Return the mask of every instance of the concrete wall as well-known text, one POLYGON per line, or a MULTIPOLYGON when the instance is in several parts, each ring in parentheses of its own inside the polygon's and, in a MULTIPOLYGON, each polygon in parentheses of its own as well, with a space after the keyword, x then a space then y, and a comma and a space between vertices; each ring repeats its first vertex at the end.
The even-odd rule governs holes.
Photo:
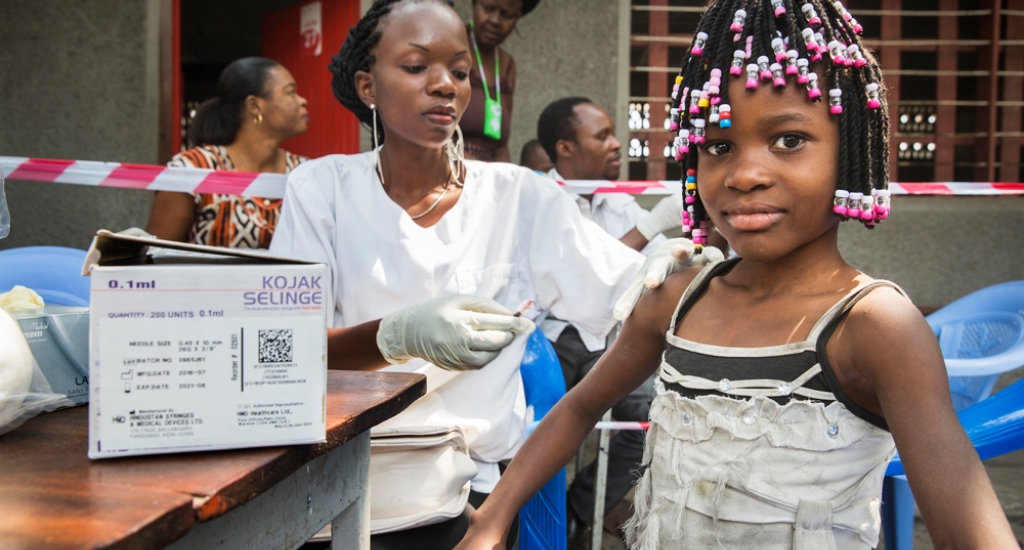
MULTIPOLYGON (((159 117, 159 0, 3 0, 0 4, 0 155, 154 163, 158 161, 159 117)), ((12 218, 11 236, 0 241, 0 248, 30 245, 59 245, 85 248, 97 228, 119 229, 133 225, 145 225, 151 199, 150 193, 8 180, 6 190, 12 218)))
POLYGON ((973 291, 1002 282, 1024 279, 1024 197, 894 197, 892 216, 874 230, 868 231, 858 223, 847 222, 840 233, 840 247, 845 259, 854 266, 875 277, 888 279, 900 285, 916 304, 924 306, 942 306, 973 291))

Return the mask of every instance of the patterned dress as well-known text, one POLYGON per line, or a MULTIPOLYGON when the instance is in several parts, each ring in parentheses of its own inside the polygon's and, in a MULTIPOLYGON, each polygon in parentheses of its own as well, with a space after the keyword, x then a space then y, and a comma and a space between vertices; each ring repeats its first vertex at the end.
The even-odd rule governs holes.
MULTIPOLYGON (((235 248, 269 248, 276 224, 280 215, 282 200, 222 194, 194 193, 195 202, 195 220, 188 236, 188 241, 197 244, 235 248)), ((232 171, 236 169, 224 146, 206 145, 186 150, 173 157, 167 166, 232 171)), ((308 158, 286 152, 286 174, 308 158)))

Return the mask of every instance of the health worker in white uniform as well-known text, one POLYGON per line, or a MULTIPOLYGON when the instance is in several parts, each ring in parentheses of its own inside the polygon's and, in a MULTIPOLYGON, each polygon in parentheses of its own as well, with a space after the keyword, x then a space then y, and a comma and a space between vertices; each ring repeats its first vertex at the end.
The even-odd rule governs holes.
MULTIPOLYGON (((523 318, 511 314, 526 299, 593 334, 604 335, 614 326, 613 305, 623 295, 623 309, 629 310, 641 293, 644 258, 582 216, 575 202, 553 180, 510 164, 464 161, 452 138, 470 98, 471 52, 464 26, 446 2, 378 1, 355 26, 331 66, 335 97, 373 130, 375 142, 382 144, 366 154, 332 155, 302 164, 289 175, 284 206, 269 252, 328 264, 335 315, 328 321, 329 363, 331 368, 423 373, 427 376, 427 394, 404 412, 374 429, 371 460, 372 528, 376 536, 425 526, 446 525, 446 532, 419 535, 419 542, 450 537, 453 547, 466 526, 454 527, 469 497, 489 494, 499 479, 498 462, 512 457, 523 439, 526 411, 520 368, 527 334, 535 329, 528 313, 523 318)), ((643 271, 649 287, 681 267, 693 247, 679 246, 654 253, 643 271)))

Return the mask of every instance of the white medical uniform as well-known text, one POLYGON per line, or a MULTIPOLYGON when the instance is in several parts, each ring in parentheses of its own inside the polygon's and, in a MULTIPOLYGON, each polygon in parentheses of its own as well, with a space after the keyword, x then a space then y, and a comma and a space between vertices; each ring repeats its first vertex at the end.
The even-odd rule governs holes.
MULTIPOLYGON (((455 293, 488 297, 513 310, 527 299, 534 299, 538 308, 579 324, 592 334, 605 335, 616 324, 611 312, 614 302, 643 263, 643 257, 582 216, 574 201, 554 181, 515 165, 468 161, 465 185, 457 203, 432 227, 422 228, 385 193, 376 173, 374 152, 355 155, 334 155, 306 162, 290 174, 281 216, 269 251, 274 254, 324 262, 330 269, 336 312, 328 327, 348 327, 378 319, 397 309, 455 293)), ((526 409, 519 369, 526 341, 520 337, 482 370, 462 373, 444 371, 418 359, 383 369, 392 372, 422 372, 428 375, 428 394, 382 426, 458 425, 463 430, 479 473, 472 483, 473 490, 489 493, 500 478, 496 462, 513 457, 523 437, 526 409)))
MULTIPOLYGON (((595 223, 615 239, 620 239, 630 231, 635 228, 640 219, 646 216, 649 212, 638 204, 633 196, 619 193, 605 194, 595 194, 589 201, 578 194, 569 193, 570 197, 575 201, 582 215, 595 223)), ((605 349, 606 341, 604 334, 593 334, 584 327, 558 318, 547 317, 539 323, 539 327, 550 341, 556 342, 563 331, 571 324, 576 328, 583 343, 591 353, 605 349)), ((658 234, 640 251, 644 256, 648 255, 666 241, 666 236, 658 234)), ((565 179, 553 167, 548 173, 548 177, 561 181, 565 179)))

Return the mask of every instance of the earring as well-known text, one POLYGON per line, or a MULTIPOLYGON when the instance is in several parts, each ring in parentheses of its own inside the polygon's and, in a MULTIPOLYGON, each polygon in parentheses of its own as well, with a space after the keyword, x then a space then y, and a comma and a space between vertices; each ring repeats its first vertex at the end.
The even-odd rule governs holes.
POLYGON ((375 161, 377 173, 383 187, 384 185, 384 177, 381 164, 380 155, 380 148, 378 144, 376 106, 372 103, 370 105, 372 120, 373 142, 373 146, 375 154, 375 161))
POLYGON ((459 174, 465 175, 464 141, 461 127, 456 125, 456 135, 447 142, 445 146, 445 150, 449 165, 450 172, 457 186, 462 187, 465 183, 464 179, 460 181, 459 174))
POLYGON ((258 114, 253 120, 254 124, 259 125, 262 123, 263 119, 262 114, 258 114))

